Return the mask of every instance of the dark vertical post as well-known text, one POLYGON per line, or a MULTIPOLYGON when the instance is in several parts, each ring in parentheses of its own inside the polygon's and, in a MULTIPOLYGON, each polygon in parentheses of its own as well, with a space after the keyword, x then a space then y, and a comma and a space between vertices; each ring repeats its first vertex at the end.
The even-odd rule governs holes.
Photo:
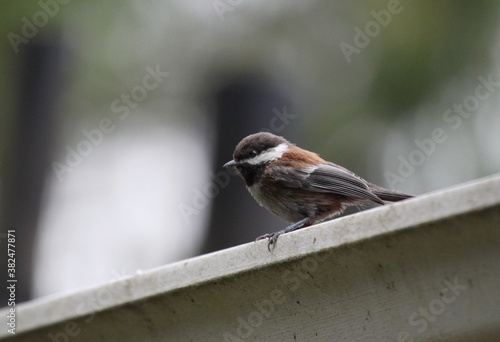
MULTIPOLYGON (((43 188, 50 166, 50 150, 55 138, 54 132, 60 88, 63 57, 61 42, 57 39, 31 41, 24 47, 20 55, 22 59, 19 75, 19 86, 15 132, 9 148, 10 161, 7 170, 7 175, 3 182, 4 190, 2 221, 2 234, 9 230, 15 230, 16 240, 15 246, 16 254, 16 302, 26 301, 31 298, 33 267, 33 253, 43 188)), ((7 242, 4 237, 1 244, 2 268, 3 279, 6 279, 7 242)), ((2 286, 2 306, 7 303, 7 295, 6 286, 2 286)))
POLYGON ((285 134, 291 139, 291 122, 283 123, 275 111, 282 111, 285 106, 289 112, 294 110, 291 101, 286 95, 284 90, 274 86, 263 77, 257 77, 246 75, 230 79, 214 89, 213 101, 215 102, 217 133, 215 161, 213 172, 218 179, 219 194, 213 199, 209 231, 205 245, 204 252, 214 251, 254 240, 258 236, 282 228, 285 222, 275 218, 257 204, 245 188, 244 181, 231 170, 222 168, 223 164, 231 159, 236 144, 247 135, 264 130, 280 135, 285 134), (230 177, 227 185, 224 176, 220 173, 226 173, 230 177))

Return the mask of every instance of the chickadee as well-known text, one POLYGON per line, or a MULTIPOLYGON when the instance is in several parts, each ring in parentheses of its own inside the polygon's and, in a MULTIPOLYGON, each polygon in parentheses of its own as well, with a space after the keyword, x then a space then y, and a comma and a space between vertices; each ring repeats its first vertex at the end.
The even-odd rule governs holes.
POLYGON ((245 138, 236 146, 232 160, 225 164, 224 167, 234 166, 240 175, 245 181, 247 189, 259 204, 283 220, 293 223, 285 228, 276 232, 259 236, 257 240, 268 238, 268 249, 275 244, 280 235, 329 219, 339 214, 348 206, 364 204, 372 202, 383 205, 385 201, 394 202, 414 197, 411 195, 387 189, 368 182, 345 168, 322 159, 315 153, 299 148, 282 137, 263 132, 250 135, 245 138))

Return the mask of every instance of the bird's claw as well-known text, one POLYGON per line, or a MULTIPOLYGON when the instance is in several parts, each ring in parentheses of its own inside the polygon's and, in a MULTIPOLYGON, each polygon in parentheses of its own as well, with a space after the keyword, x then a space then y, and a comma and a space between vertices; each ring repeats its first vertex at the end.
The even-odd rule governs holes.
POLYGON ((268 239, 268 244, 267 249, 268 247, 269 252, 271 252, 271 246, 273 246, 274 247, 276 243, 278 238, 281 234, 282 233, 276 232, 275 233, 271 233, 262 235, 258 237, 257 237, 255 241, 263 240, 264 239, 268 239))

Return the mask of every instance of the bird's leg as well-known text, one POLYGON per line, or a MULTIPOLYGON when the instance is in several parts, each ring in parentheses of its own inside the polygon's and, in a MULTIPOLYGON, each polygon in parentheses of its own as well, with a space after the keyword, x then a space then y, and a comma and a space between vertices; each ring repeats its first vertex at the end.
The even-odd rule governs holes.
POLYGON ((256 241, 268 238, 269 242, 268 243, 268 250, 271 251, 270 246, 275 244, 279 236, 283 234, 291 232, 300 228, 310 220, 310 219, 311 218, 307 217, 303 219, 288 226, 283 229, 273 233, 265 234, 256 238, 256 241))

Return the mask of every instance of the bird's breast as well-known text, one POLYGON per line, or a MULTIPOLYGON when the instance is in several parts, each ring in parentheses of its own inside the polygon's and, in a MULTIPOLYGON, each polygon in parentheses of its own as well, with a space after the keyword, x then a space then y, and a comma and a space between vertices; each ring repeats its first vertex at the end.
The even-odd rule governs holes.
POLYGON ((252 196, 257 202, 261 206, 265 208, 275 215, 288 222, 295 222, 305 217, 297 201, 293 200, 293 197, 288 197, 292 194, 286 193, 288 192, 277 191, 263 185, 256 183, 251 186, 246 186, 252 196))
POLYGON ((265 199, 266 195, 263 192, 260 185, 256 183, 246 187, 252 196, 257 202, 260 206, 266 207, 265 199))

